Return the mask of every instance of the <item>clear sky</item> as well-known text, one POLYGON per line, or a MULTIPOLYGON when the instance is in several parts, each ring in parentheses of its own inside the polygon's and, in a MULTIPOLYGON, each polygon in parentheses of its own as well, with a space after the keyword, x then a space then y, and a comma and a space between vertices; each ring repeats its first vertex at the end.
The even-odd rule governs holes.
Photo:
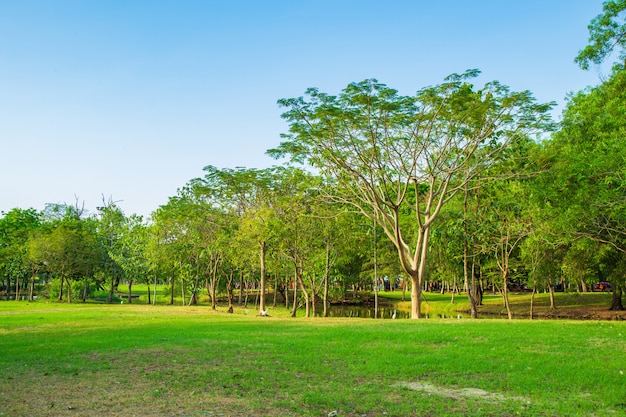
POLYGON ((425 86, 441 82, 445 76, 472 68, 482 69, 482 81, 497 80, 515 90, 531 90, 540 102, 557 101, 561 112, 567 93, 599 83, 606 70, 581 71, 572 60, 587 43, 589 21, 601 12, 602 0, 309 0, 264 1, 158 0, 0 0, 0 211, 31 207, 41 211, 47 203, 84 203, 88 211, 112 197, 126 213, 148 215, 191 179, 203 175, 203 166, 264 168, 278 163, 265 155, 265 151, 280 144, 280 134, 287 131, 277 99, 300 96, 310 86, 335 95, 350 82, 374 78, 408 95, 425 86))

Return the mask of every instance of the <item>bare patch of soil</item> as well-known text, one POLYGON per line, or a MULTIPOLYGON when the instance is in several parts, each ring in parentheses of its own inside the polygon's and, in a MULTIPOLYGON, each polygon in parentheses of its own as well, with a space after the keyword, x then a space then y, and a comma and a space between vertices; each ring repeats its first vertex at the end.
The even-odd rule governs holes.
POLYGON ((496 403, 511 400, 529 402, 526 398, 517 396, 507 396, 497 393, 493 393, 477 388, 447 388, 431 384, 427 382, 401 382, 397 384, 399 387, 406 388, 410 390, 419 391, 432 395, 436 395, 457 400, 472 398, 482 399, 488 402, 496 403))
MULTIPOLYGON (((209 379, 210 372, 217 372, 220 363, 201 362, 195 355, 181 360, 186 351, 181 348, 164 347, 131 351, 122 356, 115 353, 92 353, 75 358, 77 365, 74 369, 17 369, 12 375, 0 379, 0 416, 25 417, 29 416, 52 417, 70 416, 75 417, 107 416, 116 417, 189 417, 222 416, 241 417, 251 415, 254 410, 245 398, 230 394, 220 386, 214 386, 209 379), (94 369, 93 364, 101 364, 100 369, 94 369), (183 378, 194 380, 193 385, 183 378), (86 363, 84 368, 79 363, 86 363)), ((284 411, 265 407, 260 415, 275 416, 284 415, 284 411)))

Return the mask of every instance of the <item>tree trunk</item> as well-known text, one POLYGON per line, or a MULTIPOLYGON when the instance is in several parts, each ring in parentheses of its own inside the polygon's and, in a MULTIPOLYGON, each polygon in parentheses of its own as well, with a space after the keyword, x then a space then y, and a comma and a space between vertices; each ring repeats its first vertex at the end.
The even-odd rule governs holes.
POLYGON ((312 283, 311 292, 311 315, 314 319, 316 316, 316 299, 315 282, 312 283))
POLYGON ((623 290, 621 284, 617 284, 613 292, 611 304, 609 310, 614 311, 623 311, 624 307, 622 301, 623 290))
POLYGON ((71 303, 72 301, 71 287, 71 283, 70 279, 66 279, 67 287, 68 303, 71 303))
POLYGON ((260 291, 259 308, 259 312, 262 316, 266 314, 265 300, 266 268, 266 242, 259 242, 260 248, 259 256, 260 258, 260 291))
POLYGON ((228 313, 232 314, 234 312, 233 303, 233 289, 232 287, 234 271, 231 271, 227 282, 227 286, 228 306, 228 313))
POLYGON ((199 272, 197 267, 196 269, 195 276, 192 291, 191 298, 190 296, 189 306, 198 304, 198 300, 199 280, 199 272))
POLYGON ((555 302, 554 286, 551 281, 549 284, 550 311, 551 309, 552 311, 556 309, 555 302))
MULTIPOLYGON (((454 274, 452 291, 451 292, 451 304, 453 304, 455 303, 455 299, 456 277, 456 271, 454 274)), ((468 299, 469 297, 469 291, 467 291, 468 295, 468 299)), ((444 287, 442 282, 442 289, 444 287)))
MULTIPOLYGON (((426 264, 428 249, 429 231, 428 227, 421 226, 419 233, 418 242, 415 254, 420 259, 411 259, 408 253, 405 249, 401 249, 397 247, 401 263, 404 269, 409 275, 411 279, 411 319, 418 319, 422 317, 421 312, 421 296, 426 270, 426 264)), ((397 229, 396 234, 399 238, 399 229, 397 229)))
POLYGON ((536 286, 534 282, 533 284, 533 288, 531 296, 530 305, 529 319, 532 320, 533 320, 534 312, 534 303, 536 291, 536 286))
POLYGON ((133 279, 129 280, 128 293, 128 304, 131 304, 132 302, 132 291, 133 279))
MULTIPOLYGON (((63 291, 64 279, 62 275, 60 279, 59 295, 58 300, 59 302, 63 301, 63 291)), ((7 292, 8 294, 8 291, 7 292)))
POLYGON ((298 277, 298 281, 300 286, 300 288, 305 298, 305 317, 309 318, 311 310, 310 309, 310 298, 309 293, 306 289, 302 280, 301 277, 298 277))
POLYGON ((471 269, 471 283, 472 289, 473 307, 472 318, 478 318, 478 306, 482 304, 482 285, 480 279, 477 283, 476 276, 476 264, 473 258, 471 269))
POLYGON ((476 291, 475 268, 475 261, 472 257, 471 276, 471 283, 469 275, 470 274, 469 261, 469 242, 467 238, 469 234, 467 228, 468 198, 469 190, 467 184, 465 185, 464 195, 463 226, 464 230, 463 247, 463 256, 464 282, 466 287, 468 299, 470 306, 470 310, 471 318, 476 319, 478 316, 477 301, 476 297, 477 291, 476 291))
POLYGON ((89 284, 88 277, 85 277, 84 281, 85 281, 83 289, 82 298, 82 302, 85 303, 87 297, 89 284))
POLYGON ((216 310, 217 302, 217 289, 219 285, 219 280, 218 273, 219 265, 221 262, 221 255, 211 255, 210 278, 210 288, 211 306, 213 310, 216 310))
POLYGON ((403 279, 402 292, 402 300, 403 302, 406 301, 406 292, 408 284, 408 280, 405 278, 403 279))
POLYGON ((324 305, 323 310, 323 317, 328 317, 328 304, 329 282, 330 258, 330 244, 327 240, 326 244, 325 263, 324 284, 323 301, 324 305))
POLYGON ((291 315, 291 317, 296 317, 297 309, 297 289, 298 283, 297 274, 294 274, 294 280, 293 287, 294 291, 293 298, 293 305, 291 315))
POLYGON ((174 277, 172 274, 170 281, 171 285, 170 296, 170 300, 169 304, 172 305, 174 305, 175 283, 174 277))
POLYGON ((582 279, 581 282, 581 288, 583 293, 587 293, 588 292, 588 288, 586 283, 584 279, 582 279))
POLYGON ((156 305, 157 297, 157 290, 158 282, 156 274, 155 275, 154 292, 153 301, 153 305, 156 305))
POLYGON ((19 301, 20 295, 20 281, 18 277, 16 277, 15 280, 15 300, 18 301, 19 301))
MULTIPOLYGON (((375 307, 374 314, 374 318, 378 318, 379 305, 378 295, 379 285, 378 280, 376 277, 376 273, 375 271, 374 288, 375 307)), ((376 271, 376 266, 375 269, 376 271)))
POLYGON ((503 287, 502 292, 504 305, 506 309, 508 318, 510 320, 513 318, 510 306, 508 294, 508 273, 505 269, 505 271, 503 271, 503 287))
POLYGON ((216 289, 217 283, 212 280, 210 287, 210 291, 211 305, 212 310, 216 310, 217 303, 216 294, 216 289))
POLYGON ((108 304, 113 302, 113 297, 115 286, 115 276, 113 263, 110 264, 111 270, 111 284, 109 294, 108 304))
POLYGON ((417 276, 411 278, 411 318, 414 319, 421 318, 421 285, 417 276))
POLYGON ((35 276, 34 274, 31 278, 29 293, 29 301, 34 301, 34 292, 35 280, 35 276))
POLYGON ((244 274, 242 270, 240 273, 239 288, 238 305, 241 306, 242 304, 242 300, 244 288, 244 274))
POLYGON ((277 280, 278 278, 277 276, 274 284, 273 287, 273 302, 272 304, 273 308, 276 308, 277 304, 277 298, 279 291, 278 284, 277 280))
POLYGON ((423 232, 422 240, 419 251, 420 253, 419 265, 417 269, 417 273, 415 277, 412 277, 412 283, 413 285, 411 298, 412 300, 412 319, 418 319, 422 317, 421 312, 421 287, 424 281, 426 270, 426 265, 428 249, 429 232, 430 228, 426 228, 423 232))
POLYGON ((377 226, 376 221, 374 221, 373 228, 373 237, 374 243, 373 247, 374 275, 374 293, 375 301, 374 318, 377 319, 379 310, 378 299, 379 284, 378 280, 377 257, 377 226))

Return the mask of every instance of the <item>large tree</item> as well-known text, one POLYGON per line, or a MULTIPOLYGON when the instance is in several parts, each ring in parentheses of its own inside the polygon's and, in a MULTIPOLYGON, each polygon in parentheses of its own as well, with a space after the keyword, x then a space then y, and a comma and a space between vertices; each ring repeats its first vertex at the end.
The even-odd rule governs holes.
MULTIPOLYGON (((626 127, 626 70, 614 71, 610 79, 595 88, 575 94, 563 115, 562 128, 546 146, 546 152, 551 162, 551 170, 544 176, 541 190, 547 203, 545 210, 551 213, 553 230, 566 242, 589 239, 611 247, 626 259, 626 160, 626 142, 623 137, 626 127)), ((621 309, 621 292, 626 282, 618 274, 613 309, 621 309)))
POLYGON ((289 124, 290 133, 283 136, 285 140, 278 148, 267 152, 276 157, 288 155, 296 162, 310 164, 338 183, 334 199, 354 206, 363 214, 376 222, 396 247, 401 265, 412 279, 412 318, 420 318, 421 287, 424 279, 430 230, 442 207, 489 165, 495 156, 519 138, 542 131, 549 120, 550 104, 537 104, 529 92, 514 92, 497 82, 486 83, 482 88, 475 88, 470 82, 480 71, 472 70, 460 75, 452 75, 442 84, 421 89, 413 96, 402 96, 395 90, 373 80, 350 84, 336 97, 313 88, 306 91, 306 97, 279 100, 279 104, 288 110, 282 116, 289 124), (412 213, 413 222, 408 224, 402 221, 406 212, 412 213))

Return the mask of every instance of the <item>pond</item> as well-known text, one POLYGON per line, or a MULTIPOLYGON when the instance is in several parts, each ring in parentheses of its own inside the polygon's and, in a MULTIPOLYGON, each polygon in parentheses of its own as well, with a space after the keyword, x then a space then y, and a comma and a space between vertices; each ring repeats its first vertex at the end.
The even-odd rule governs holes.
MULTIPOLYGON (((373 306, 369 305, 361 305, 339 304, 337 305, 329 305, 329 317, 367 318, 375 318, 375 310, 373 306)), ((396 319, 407 319, 411 318, 411 314, 409 310, 399 309, 393 305, 387 305, 383 306, 379 306, 379 310, 378 319, 392 319, 394 311, 396 315, 396 319)), ((440 318, 444 319, 449 318, 463 318, 465 315, 449 312, 443 312, 439 313, 435 312, 428 313, 430 314, 425 314, 424 318, 440 318)), ((323 313, 322 307, 321 308, 316 309, 316 316, 321 317, 323 313)))
MULTIPOLYGON (((375 318, 375 310, 373 306, 365 305, 338 304, 329 306, 329 317, 369 318, 375 318)), ((379 306, 379 312, 378 317, 384 319, 391 319, 395 311, 396 314, 396 318, 410 318, 410 312, 398 310, 393 306, 379 306)), ((317 316, 322 316, 323 312, 323 309, 319 309, 315 312, 317 316)))

